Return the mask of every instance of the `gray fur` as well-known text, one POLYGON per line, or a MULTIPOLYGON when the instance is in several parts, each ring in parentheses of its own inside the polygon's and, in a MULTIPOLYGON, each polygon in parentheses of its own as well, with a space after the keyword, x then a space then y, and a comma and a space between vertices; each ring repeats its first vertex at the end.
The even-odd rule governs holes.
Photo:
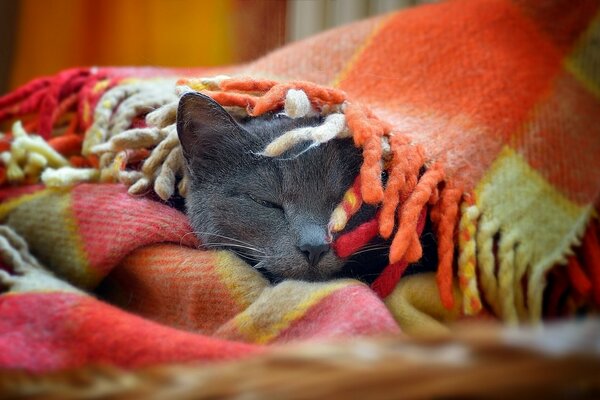
POLYGON ((334 140, 304 152, 302 146, 275 159, 258 155, 270 141, 287 131, 302 126, 314 126, 322 122, 317 118, 292 119, 276 115, 237 121, 209 97, 190 92, 182 97, 178 111, 177 129, 186 160, 191 182, 186 202, 187 212, 194 230, 205 247, 228 248, 242 256, 273 280, 288 279, 321 280, 329 278, 340 271, 345 262, 327 248, 327 224, 333 210, 352 183, 359 170, 362 157, 350 140, 334 140), (323 257, 309 257, 303 246, 308 246, 313 249, 320 249, 317 255, 323 257), (247 245, 254 250, 241 247, 247 245))

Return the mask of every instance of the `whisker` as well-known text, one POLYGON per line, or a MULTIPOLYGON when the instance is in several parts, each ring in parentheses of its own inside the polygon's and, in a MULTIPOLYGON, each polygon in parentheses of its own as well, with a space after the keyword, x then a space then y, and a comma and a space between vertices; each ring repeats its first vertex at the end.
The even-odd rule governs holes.
POLYGON ((389 244, 384 244, 378 243, 376 244, 372 244, 361 247, 361 249, 377 248, 384 247, 389 247, 389 244))
POLYGON ((230 249, 230 250, 243 257, 254 261, 260 261, 270 259, 274 259, 279 258, 276 256, 272 256, 260 254, 257 255, 253 254, 246 253, 242 250, 238 249, 230 249))
POLYGON ((182 236, 181 241, 188 235, 190 234, 201 235, 207 235, 219 237, 221 238, 230 240, 238 243, 251 246, 253 244, 228 236, 214 233, 201 231, 194 231, 186 233, 182 236))
POLYGON ((390 249, 390 248, 386 246, 384 247, 372 247, 369 249, 361 249, 359 250, 355 253, 354 254, 361 252, 368 251, 388 250, 390 249))
POLYGON ((365 253, 370 252, 389 249, 390 248, 386 246, 384 247, 376 248, 372 248, 364 250, 361 250, 352 254, 351 256, 354 256, 365 253))
POLYGON ((264 260, 269 259, 276 259, 280 258, 279 256, 275 256, 271 255, 272 256, 266 255, 256 255, 258 256, 254 256, 258 259, 264 260))
POLYGON ((207 232, 196 231, 192 233, 198 234, 209 235, 218 237, 226 239, 240 243, 250 245, 251 243, 238 239, 228 236, 214 233, 208 232, 207 232))
POLYGON ((372 277, 376 277, 380 275, 380 273, 369 273, 367 274, 362 274, 360 275, 362 279, 363 278, 372 277))
POLYGON ((264 251, 254 247, 231 243, 220 243, 212 242, 210 243, 203 243, 200 247, 208 248, 227 247, 227 248, 232 247, 243 249, 245 249, 253 251, 266 255, 264 251))
POLYGON ((183 244, 183 240, 189 235, 193 235, 196 233, 192 231, 193 232, 188 232, 181 236, 180 241, 180 246, 184 245, 183 244))

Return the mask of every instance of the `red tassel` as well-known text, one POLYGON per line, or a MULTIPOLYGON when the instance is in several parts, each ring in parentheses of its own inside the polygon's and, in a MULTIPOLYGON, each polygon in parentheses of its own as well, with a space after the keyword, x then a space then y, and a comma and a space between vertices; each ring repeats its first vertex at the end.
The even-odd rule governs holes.
POLYGON ((595 221, 593 221, 589 226, 584 237, 582 249, 586 267, 590 275, 593 289, 592 297, 596 306, 600 307, 600 243, 596 232, 595 221))
POLYGON ((0 108, 10 107, 30 96, 34 93, 41 91, 47 87, 51 83, 51 78, 47 77, 42 77, 33 80, 28 83, 5 95, 0 98, 0 108))
POLYGON ((38 134, 45 139, 49 138, 52 132, 55 112, 63 96, 72 94, 79 90, 84 83, 83 76, 89 75, 89 69, 85 68, 67 70, 61 73, 55 78, 48 90, 40 106, 39 113, 39 121, 38 134))
POLYGON ((362 224, 350 232, 344 234, 337 238, 332 245, 333 250, 339 257, 343 258, 351 256, 353 254, 369 243, 378 233, 378 221, 376 217, 374 219, 362 224))
POLYGON ((592 289, 592 284, 590 280, 584 271, 576 256, 570 256, 568 259, 568 264, 567 271, 569 279, 571 283, 574 288, 581 296, 586 297, 589 295, 592 289))

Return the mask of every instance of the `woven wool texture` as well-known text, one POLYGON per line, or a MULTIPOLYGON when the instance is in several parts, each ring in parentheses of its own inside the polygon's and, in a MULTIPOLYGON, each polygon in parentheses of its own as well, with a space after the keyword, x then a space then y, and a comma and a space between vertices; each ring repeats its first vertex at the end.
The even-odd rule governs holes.
MULTIPOLYGON (((376 333, 443 331, 445 323, 467 317, 494 317, 513 324, 585 312, 600 307, 600 248, 597 209, 600 199, 600 2, 476 0, 460 0, 424 6, 342 27, 288 46, 247 65, 191 71, 145 68, 81 68, 38 79, 0 99, 0 118, 11 131, 0 140, 1 219, 23 237, 41 264, 79 288, 98 290, 115 304, 114 308, 51 283, 45 292, 3 274, 12 294, 2 296, 0 331, 18 330, 27 343, 27 332, 42 328, 54 341, 35 342, 38 350, 58 355, 43 364, 34 353, 6 352, 0 363, 42 371, 104 360, 127 366, 179 360, 225 358, 260 351, 257 347, 236 347, 241 342, 261 344, 376 333), (337 237, 334 246, 338 254, 356 251, 376 234, 393 239, 389 265, 370 289, 352 280, 317 284, 289 282, 271 288, 262 277, 228 252, 200 251, 183 214, 152 196, 167 200, 176 192, 185 194, 181 154, 173 125, 178 97, 187 90, 201 90, 232 111, 256 116, 273 109, 294 116, 317 111, 328 117, 320 129, 291 133, 264 150, 274 156, 298 140, 324 141, 351 135, 365 156, 360 175, 332 217, 330 227, 337 237), (119 354, 126 340, 107 347, 104 342, 83 341, 86 354, 64 352, 76 326, 117 326, 115 333, 97 327, 109 337, 136 334, 124 325, 130 318, 147 339, 127 357, 119 354), (400 279, 408 264, 421 258, 419 236, 427 212, 437 238, 439 265, 437 273, 400 279), (158 337, 171 334, 191 343, 211 343, 206 353, 185 354, 171 349, 142 350, 154 346, 158 337), (380 204, 378 221, 367 221, 352 232, 343 231, 346 223, 363 203, 380 204), (390 174, 385 188, 379 179, 382 167, 390 174), (175 333, 152 334, 155 324, 175 333), (83 320, 78 313, 83 309, 95 311, 83 320), (68 310, 57 320, 55 308, 68 310)), ((6 270, 18 272, 5 256, 6 270)), ((5 339, 0 348, 9 349, 15 344, 5 339)))

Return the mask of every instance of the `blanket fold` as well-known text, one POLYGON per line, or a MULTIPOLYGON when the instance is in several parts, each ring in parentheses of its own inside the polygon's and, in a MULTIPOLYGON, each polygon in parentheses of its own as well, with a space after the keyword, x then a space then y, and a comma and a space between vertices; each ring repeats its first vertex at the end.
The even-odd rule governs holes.
POLYGON ((93 363, 106 362, 125 367, 197 360, 222 360, 240 357, 260 351, 250 344, 270 344, 366 335, 395 334, 400 331, 390 312, 376 295, 365 284, 350 280, 316 284, 301 282, 286 282, 271 288, 263 276, 230 252, 197 249, 197 242, 181 212, 153 200, 131 197, 123 185, 80 184, 70 189, 45 189, 0 205, 0 213, 9 215, 0 230, 2 265, 11 265, 11 273, 1 270, 0 282, 10 290, 0 298, 0 349, 3 353, 0 365, 37 371, 67 368, 93 363), (95 291, 108 305, 79 290, 76 286, 95 291), (18 333, 18 343, 27 343, 28 351, 15 347, 15 337, 8 332, 18 333), (48 262, 48 269, 41 266, 28 250, 28 244, 33 254, 48 262), (16 248, 23 254, 18 259, 12 255, 16 248), (44 218, 31 217, 42 213, 44 218), (41 338, 36 331, 44 332, 41 338))

